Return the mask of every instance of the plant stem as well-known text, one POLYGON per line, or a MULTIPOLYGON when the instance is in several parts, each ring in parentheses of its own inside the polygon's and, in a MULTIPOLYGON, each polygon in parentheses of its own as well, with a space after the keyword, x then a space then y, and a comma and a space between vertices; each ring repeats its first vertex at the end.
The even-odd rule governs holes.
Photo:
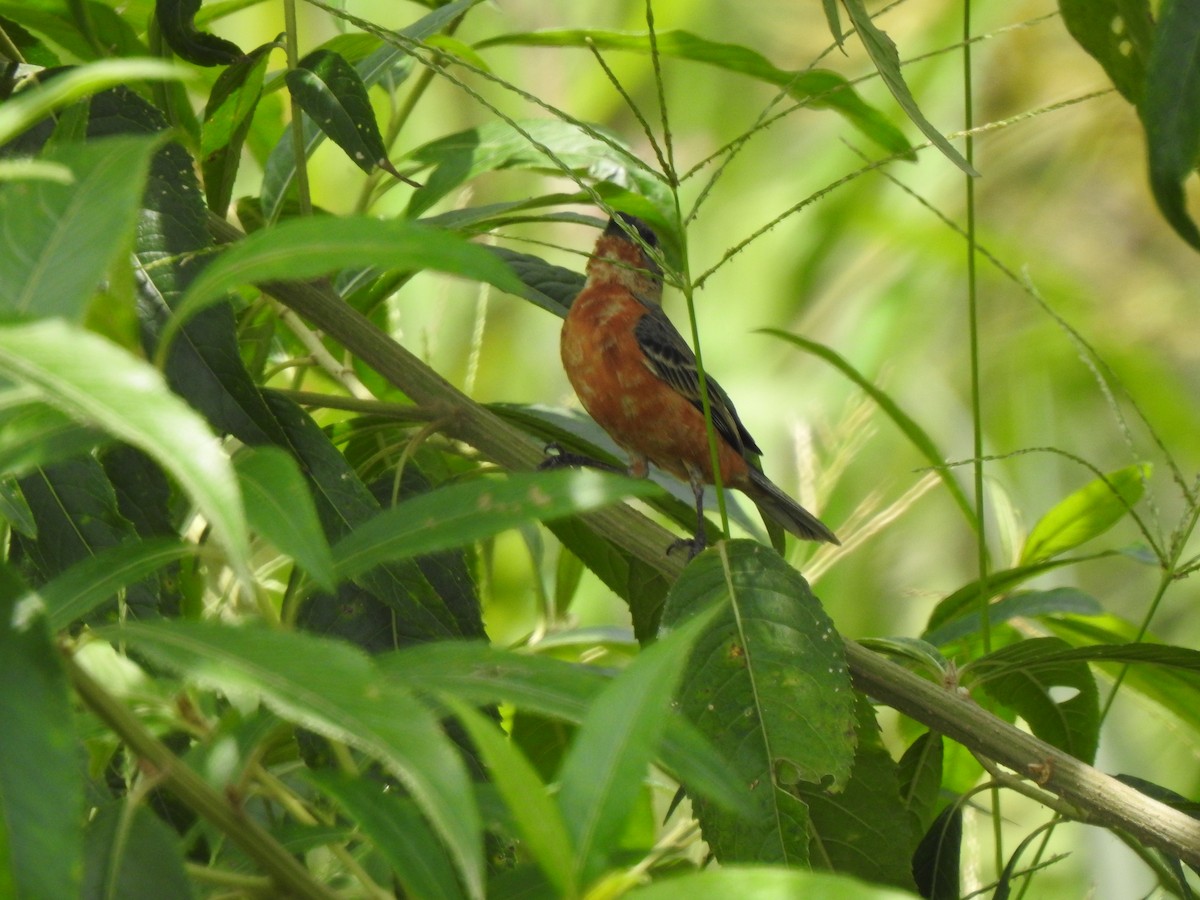
MULTIPOLYGON (((312 210, 310 189, 307 173, 307 160, 304 137, 302 109, 297 98, 289 91, 291 120, 289 124, 294 156, 296 181, 301 215, 306 216, 311 215, 312 210)), ((296 0, 284 0, 287 66, 289 70, 297 68, 299 63, 298 48, 298 30, 295 4, 296 0)))

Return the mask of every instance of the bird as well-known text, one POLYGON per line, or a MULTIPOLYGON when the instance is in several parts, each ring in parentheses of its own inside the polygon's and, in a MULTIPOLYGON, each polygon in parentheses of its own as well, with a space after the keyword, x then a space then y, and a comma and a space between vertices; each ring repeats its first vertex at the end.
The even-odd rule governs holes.
MULTIPOLYGON (((564 370, 585 410, 629 456, 628 474, 646 478, 651 464, 690 484, 696 503, 697 522, 694 537, 673 543, 667 552, 686 546, 692 558, 707 546, 702 494, 705 485, 715 483, 701 396, 700 377, 695 354, 662 309, 663 279, 661 268, 649 251, 659 247, 655 232, 634 215, 618 212, 610 219, 586 266, 586 281, 567 312, 561 332, 560 350, 564 370)), ((706 371, 705 381, 716 438, 721 484, 743 491, 756 505, 762 515, 803 540, 840 544, 833 531, 769 480, 757 461, 762 452, 738 416, 730 397, 706 371)), ((567 464, 575 464, 583 458, 571 456, 567 464)))

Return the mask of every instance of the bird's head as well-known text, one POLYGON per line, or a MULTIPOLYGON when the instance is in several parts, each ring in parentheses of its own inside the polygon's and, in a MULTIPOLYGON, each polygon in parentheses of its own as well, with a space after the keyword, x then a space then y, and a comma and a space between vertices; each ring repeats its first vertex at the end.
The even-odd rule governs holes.
POLYGON ((620 282, 651 302, 660 302, 662 288, 662 270, 656 260, 647 252, 646 248, 657 249, 659 244, 656 234, 645 222, 627 213, 617 213, 610 221, 596 245, 588 270, 590 276, 599 275, 620 282))

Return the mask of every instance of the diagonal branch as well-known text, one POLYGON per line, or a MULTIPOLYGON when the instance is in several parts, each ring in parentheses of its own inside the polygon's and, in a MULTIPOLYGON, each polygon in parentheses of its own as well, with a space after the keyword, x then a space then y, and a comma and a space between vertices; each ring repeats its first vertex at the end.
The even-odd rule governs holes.
MULTIPOLYGON (((996 717, 966 698, 917 675, 846 638, 846 657, 857 689, 1025 777, 1077 807, 1079 821, 1122 829, 1144 843, 1200 867, 1200 822, 1151 798, 996 717)), ((515 470, 532 470, 544 458, 542 445, 470 399, 371 323, 327 287, 297 282, 274 282, 260 287, 342 344, 434 417, 446 421, 445 434, 470 445, 498 465, 515 470)), ((683 561, 662 552, 674 537, 631 507, 618 505, 585 515, 582 520, 598 534, 674 579, 683 570, 683 561)), ((209 229, 220 243, 234 242, 243 236, 237 228, 212 215, 209 229)))

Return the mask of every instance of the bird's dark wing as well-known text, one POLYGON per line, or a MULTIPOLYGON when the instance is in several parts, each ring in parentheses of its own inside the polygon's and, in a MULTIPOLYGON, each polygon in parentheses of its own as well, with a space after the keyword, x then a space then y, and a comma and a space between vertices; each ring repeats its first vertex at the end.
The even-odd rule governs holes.
MULTIPOLYGON (((692 403, 698 410, 703 411, 696 360, 693 352, 659 306, 649 306, 646 313, 638 322, 633 331, 651 371, 692 403)), ((709 389, 710 406, 714 426, 730 445, 744 455, 748 452, 761 456, 761 451, 738 417, 731 400, 712 377, 706 373, 706 384, 709 389)))

